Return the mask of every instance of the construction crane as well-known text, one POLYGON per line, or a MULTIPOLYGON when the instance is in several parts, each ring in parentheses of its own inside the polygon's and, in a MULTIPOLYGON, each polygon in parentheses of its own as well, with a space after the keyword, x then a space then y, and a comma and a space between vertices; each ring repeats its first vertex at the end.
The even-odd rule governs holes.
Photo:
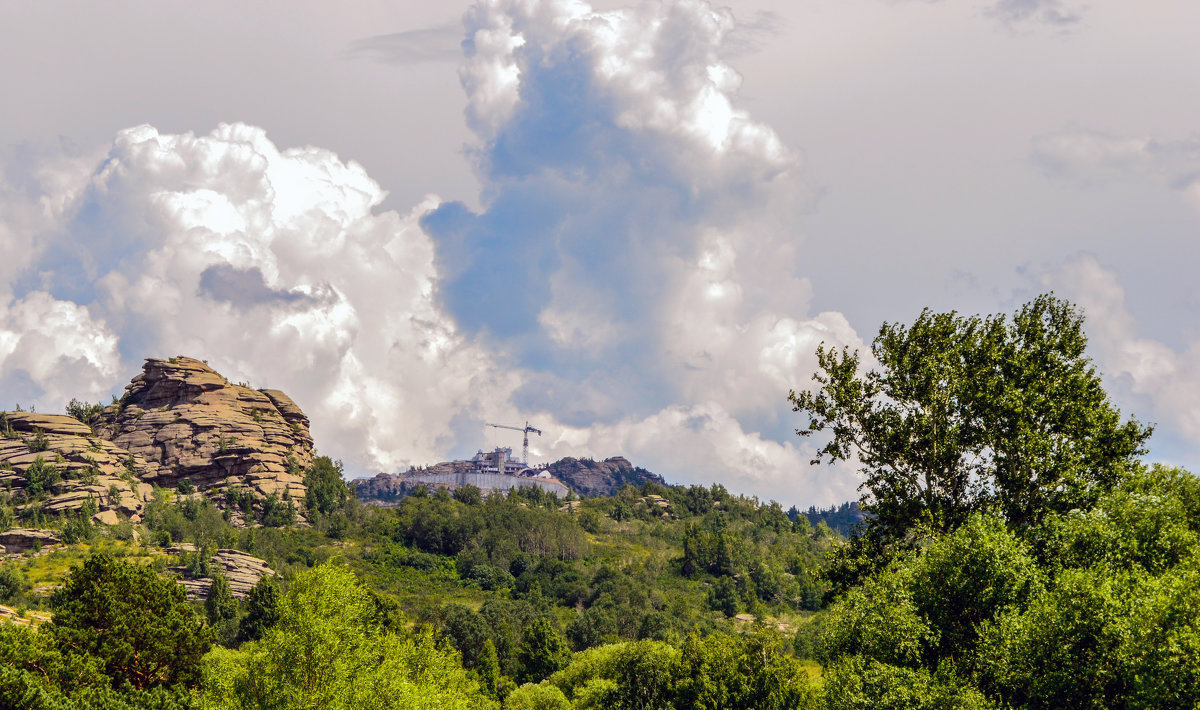
POLYGON ((522 463, 526 466, 528 466, 529 433, 534 433, 538 435, 542 435, 542 431, 538 429, 531 427, 527 421, 524 428, 506 425, 486 424, 491 427, 508 429, 523 432, 524 436, 523 443, 523 458, 522 463))

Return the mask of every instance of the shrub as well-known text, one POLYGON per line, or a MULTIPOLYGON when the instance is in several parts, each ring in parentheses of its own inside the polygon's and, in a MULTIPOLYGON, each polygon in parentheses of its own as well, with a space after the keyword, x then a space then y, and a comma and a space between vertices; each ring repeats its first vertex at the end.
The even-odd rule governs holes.
POLYGON ((61 474, 55 466, 46 462, 42 457, 38 455, 25 471, 26 483, 26 491, 30 498, 37 498, 48 494, 52 488, 61 481, 61 474))

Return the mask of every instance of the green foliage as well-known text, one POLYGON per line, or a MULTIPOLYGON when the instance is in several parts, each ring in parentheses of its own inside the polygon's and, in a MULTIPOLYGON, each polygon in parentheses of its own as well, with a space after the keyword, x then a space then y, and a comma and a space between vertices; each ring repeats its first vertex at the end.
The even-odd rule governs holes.
POLYGON ((341 708, 492 708, 496 706, 461 667, 457 653, 444 650, 427 634, 400 635, 380 632, 374 622, 375 606, 370 595, 346 569, 326 564, 298 575, 281 601, 279 621, 258 641, 248 642, 237 651, 217 649, 206 660, 203 703, 206 708, 318 708, 334 710, 341 708))
POLYGON ((199 679, 199 661, 211 644, 209 633, 186 600, 184 589, 174 581, 159 578, 152 568, 123 561, 104 554, 94 554, 73 571, 53 598, 54 620, 47 626, 61 652, 85 654, 101 659, 105 671, 117 684, 127 682, 139 690, 161 685, 194 685, 199 679))
POLYGON ((567 665, 571 656, 570 646, 562 631, 545 618, 536 618, 526 632, 519 654, 521 669, 518 679, 527 682, 539 682, 567 665))
POLYGON ((271 493, 262 500, 259 518, 261 524, 265 527, 285 527, 296 524, 296 511, 294 503, 289 500, 284 501, 275 493, 271 493))
POLYGON ((0 603, 8 604, 16 597, 24 592, 28 586, 28 582, 24 574, 13 564, 0 565, 0 603))
POLYGON ((44 632, 8 624, 0 624, 0 707, 34 710, 183 710, 194 707, 189 691, 181 686, 173 688, 157 687, 141 691, 126 685, 114 690, 111 678, 104 674, 100 658, 75 654, 65 654, 55 645, 53 637, 44 632))
POLYGON ((787 655, 784 641, 771 631, 760 631, 746 637, 716 634, 703 638, 693 635, 683 644, 679 673, 676 707, 718 710, 725 708, 754 708, 758 710, 781 710, 816 707, 817 696, 806 674, 795 659, 787 655))
POLYGON ((842 657, 860 655, 894 665, 915 667, 920 663, 928 646, 937 642, 927 620, 920 615, 913 599, 912 571, 906 567, 896 565, 866 580, 860 585, 849 590, 829 610, 817 656, 826 666, 842 657))
POLYGON ((572 704, 558 688, 547 683, 540 684, 525 684, 516 689, 506 698, 504 706, 507 710, 572 710, 572 704))
POLYGON ((224 645, 231 645, 238 629, 237 620, 239 609, 238 601, 233 597, 232 591, 225 576, 219 572, 213 572, 212 579, 204 604, 205 614, 210 627, 214 629, 218 640, 224 645))
POLYGON ((102 414, 104 407, 101 403, 90 403, 72 398, 65 408, 66 414, 76 419, 86 425, 93 428, 100 423, 102 414))
POLYGON ((576 654, 568 666, 551 677, 550 682, 562 690, 575 707, 622 710, 644 708, 693 708, 697 710, 722 710, 726 708, 753 708, 757 710, 785 710, 817 707, 818 695, 798 662, 787 655, 784 642, 773 632, 763 631, 746 637, 720 634, 706 636, 690 635, 680 647, 656 641, 625 642, 595 648, 576 654))
POLYGON ((195 492, 195 486, 191 480, 186 478, 180 480, 177 484, 176 489, 179 494, 184 495, 189 495, 195 492))
POLYGON ((25 474, 27 495, 32 498, 39 498, 48 495, 54 487, 61 482, 61 474, 58 468, 46 462, 41 456, 37 456, 33 462, 27 467, 25 474))
POLYGON ((318 456, 314 459, 312 467, 304 474, 304 483, 306 487, 305 504, 308 512, 329 515, 344 508, 351 493, 343 478, 344 474, 342 461, 334 461, 325 456, 318 456))
POLYGON ((1042 576, 1026 544, 1016 537, 999 518, 975 514, 955 532, 932 543, 915 563, 912 581, 913 597, 916 610, 930 625, 930 639, 937 639, 937 648, 932 657, 953 659, 962 655, 970 656, 976 642, 978 626, 1010 608, 1023 606, 1042 586, 1042 576))
POLYGON ((96 528, 91 517, 98 512, 98 507, 94 498, 89 495, 77 511, 69 515, 63 527, 63 541, 68 544, 72 544, 92 540, 96 534, 96 528))
POLYGON ((244 604, 246 614, 241 620, 237 640, 242 642, 260 639, 268 629, 275 625, 279 619, 279 605, 280 593, 278 584, 273 577, 268 575, 261 578, 248 594, 244 604))
POLYGON ((483 499, 482 492, 477 486, 470 485, 456 487, 453 493, 453 498, 461 503, 468 505, 478 505, 482 503, 483 499))
POLYGON ((810 421, 798 434, 826 433, 830 436, 818 452, 817 461, 857 459, 865 476, 863 508, 871 514, 866 532, 887 541, 904 541, 919 529, 949 532, 965 522, 970 513, 995 506, 1016 530, 1036 526, 1046 514, 1087 507, 1120 481, 1152 431, 1133 420, 1122 423, 1084 349, 1083 317, 1067 302, 1046 294, 1025 305, 1013 316, 968 317, 925 310, 911 326, 884 323, 870 350, 879 367, 861 374, 859 353, 818 348, 817 391, 789 394, 794 410, 807 413, 810 421))
POLYGON ((43 452, 48 450, 50 442, 48 436, 40 428, 34 428, 32 435, 25 440, 28 447, 31 452, 43 452))
POLYGON ((997 707, 968 682, 947 669, 932 673, 927 670, 893 666, 873 659, 850 656, 829 667, 825 685, 825 709, 830 710, 858 710, 865 708, 884 710, 984 710, 997 707))
POLYGON ((495 654, 495 647, 490 638, 490 628, 479 614, 461 605, 453 604, 443 608, 442 632, 450 642, 460 653, 465 667, 474 669, 484 663, 486 653, 485 649, 488 644, 492 644, 492 653, 495 654))
POLYGON ((711 609, 721 612, 727 617, 734 617, 741 609, 741 600, 735 582, 727 576, 716 579, 709 591, 708 604, 711 609))
POLYGON ((1117 706, 1125 695, 1129 678, 1123 673, 1121 651, 1127 632, 1124 622, 1131 619, 1131 595, 1139 593, 1135 579, 1102 567, 1083 570, 1067 570, 1059 577, 1055 586, 1033 600, 1027 610, 1005 614, 983 631, 979 662, 984 687, 1014 704, 1032 708, 1088 708, 1117 706))

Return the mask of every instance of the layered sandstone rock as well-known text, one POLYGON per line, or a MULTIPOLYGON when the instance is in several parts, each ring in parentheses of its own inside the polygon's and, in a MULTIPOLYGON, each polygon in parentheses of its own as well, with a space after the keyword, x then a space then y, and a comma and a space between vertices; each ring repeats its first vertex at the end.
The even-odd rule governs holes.
MULTIPOLYGON (((234 549, 218 549, 208 562, 213 572, 219 572, 228 580, 232 596, 243 601, 263 576, 275 576, 275 573, 264 560, 234 549)), ((169 568, 181 576, 179 582, 186 588, 189 598, 196 600, 206 599, 212 583, 212 576, 193 576, 185 565, 169 568)), ((165 549, 166 553, 183 556, 194 553, 195 548, 189 544, 165 549)))
POLYGON ((256 497, 277 496, 303 498, 302 472, 312 464, 313 447, 308 418, 292 400, 279 390, 255 390, 244 384, 232 384, 200 360, 181 356, 167 360, 148 358, 141 374, 133 378, 120 402, 105 408, 97 432, 120 448, 146 460, 151 466, 142 479, 160 486, 173 487, 186 478, 200 490, 220 488, 222 492, 248 489, 256 497))
POLYGON ((86 425, 71 417, 23 412, 1 412, 0 417, 0 488, 8 489, 10 501, 20 515, 31 505, 38 505, 43 517, 75 513, 90 500, 96 507, 98 520, 113 522, 123 517, 139 522, 146 502, 150 498, 152 487, 141 480, 156 468, 144 459, 97 435, 86 425), (39 482, 30 480, 31 467, 40 468, 44 491, 37 491, 39 482))

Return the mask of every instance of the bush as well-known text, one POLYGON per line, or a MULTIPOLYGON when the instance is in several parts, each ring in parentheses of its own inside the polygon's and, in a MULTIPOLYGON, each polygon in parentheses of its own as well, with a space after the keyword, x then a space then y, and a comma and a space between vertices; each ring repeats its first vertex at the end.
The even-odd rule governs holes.
POLYGON ((0 567, 0 603, 9 603, 15 598, 25 591, 28 585, 25 577, 12 563, 4 566, 0 567))
POLYGON ((89 426, 94 428, 100 421, 104 406, 99 403, 90 403, 72 398, 65 408, 66 414, 89 426))
POLYGON ((52 488, 61 482, 61 473, 55 466, 46 462, 42 457, 38 455, 25 471, 26 485, 26 492, 29 497, 36 498, 49 494, 52 488))

